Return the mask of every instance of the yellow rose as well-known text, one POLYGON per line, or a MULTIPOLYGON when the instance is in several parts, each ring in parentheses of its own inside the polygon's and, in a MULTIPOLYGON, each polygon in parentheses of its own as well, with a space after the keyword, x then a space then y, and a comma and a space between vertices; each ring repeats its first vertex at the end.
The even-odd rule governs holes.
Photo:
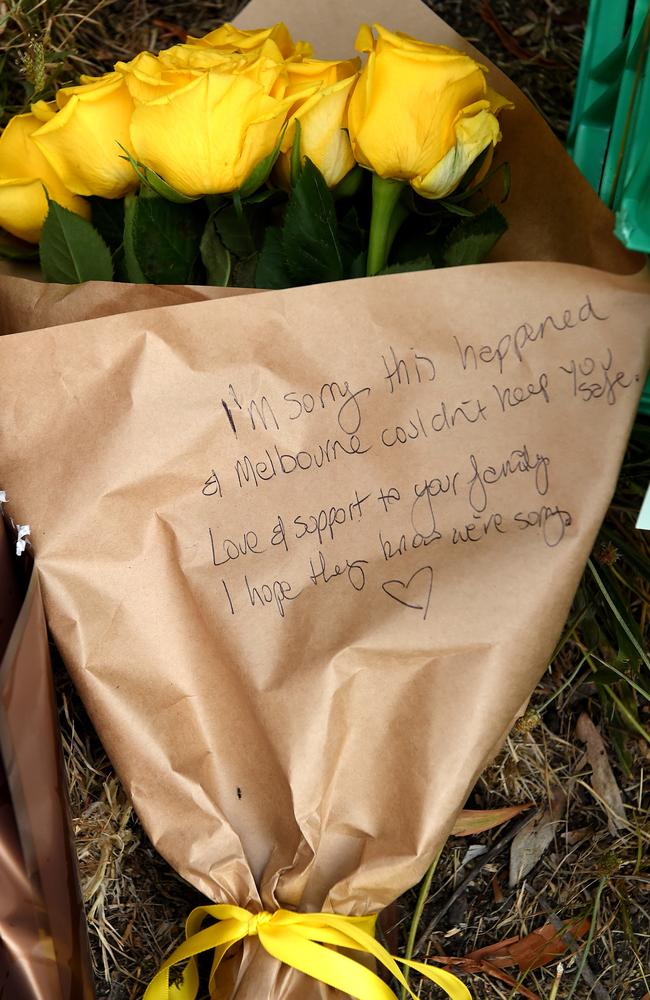
POLYGON ((165 71, 165 67, 160 61, 158 57, 148 52, 141 52, 133 59, 127 63, 119 61, 115 65, 115 71, 121 75, 130 94, 134 101, 141 101, 154 99, 192 80, 194 74, 187 71, 165 71))
POLYGON ((150 100, 137 100, 131 124, 131 141, 138 160, 159 174, 175 189, 189 196, 231 192, 241 187, 256 166, 272 152, 294 99, 273 97, 272 92, 285 64, 263 52, 252 59, 245 57, 219 64, 195 75, 190 72, 190 80, 150 100))
POLYGON ((79 85, 61 89, 56 96, 59 109, 53 118, 41 126, 33 135, 34 142, 69 189, 80 195, 96 195, 106 198, 121 198, 137 187, 137 178, 130 164, 122 158, 123 154, 120 144, 130 151, 129 127, 133 109, 133 101, 121 73, 112 73, 79 85))
POLYGON ((232 73, 247 72, 263 74, 263 69, 268 69, 274 82, 277 76, 277 63, 283 63, 283 57, 274 42, 267 42, 262 50, 250 53, 228 52, 188 45, 178 45, 162 51, 156 56, 148 52, 143 52, 127 63, 121 62, 115 63, 115 70, 122 75, 133 99, 138 102, 150 101, 178 89, 210 69, 218 69, 232 73), (259 59, 263 51, 266 60, 259 59))
POLYGON ((296 129, 296 121, 300 121, 300 159, 307 157, 318 167, 329 187, 334 187, 356 165, 347 131, 347 108, 350 95, 357 78, 358 61, 325 61, 308 59, 304 61, 286 64, 285 96, 294 98, 289 124, 284 136, 276 169, 276 177, 283 186, 289 186, 291 153, 296 129))
POLYGON ((351 77, 356 78, 360 65, 360 60, 356 58, 349 60, 322 60, 311 58, 286 60, 284 77, 285 85, 284 96, 294 95, 299 99, 302 92, 310 88, 324 88, 351 77))
POLYGON ((55 112, 44 102, 39 102, 36 109, 40 117, 33 114, 22 114, 11 119, 0 137, 0 226, 17 237, 31 243, 38 243, 48 209, 44 186, 50 197, 62 206, 87 218, 91 215, 89 207, 85 201, 71 193, 66 187, 32 140, 33 132, 40 127, 45 116, 55 112))
POLYGON ((283 57, 287 58, 296 54, 306 56, 311 55, 312 49, 308 43, 302 42, 294 44, 289 31, 284 23, 280 22, 271 27, 257 30, 242 30, 228 23, 221 26, 201 38, 194 38, 188 35, 187 44, 195 46, 204 46, 225 51, 245 53, 258 49, 268 40, 273 41, 279 49, 283 57))
POLYGON ((443 46, 424 43, 375 25, 378 39, 367 24, 360 29, 356 44, 357 49, 368 53, 368 60, 350 101, 348 119, 350 137, 357 162, 383 177, 408 181, 420 195, 429 198, 443 198, 454 190, 473 161, 487 148, 496 145, 501 136, 496 113, 511 103, 487 87, 484 68, 464 53, 443 46))

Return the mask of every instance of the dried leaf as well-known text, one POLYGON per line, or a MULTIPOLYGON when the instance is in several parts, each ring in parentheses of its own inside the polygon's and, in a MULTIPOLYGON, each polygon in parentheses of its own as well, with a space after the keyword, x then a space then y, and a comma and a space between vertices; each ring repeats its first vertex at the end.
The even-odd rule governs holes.
POLYGON ((539 818, 533 819, 523 827, 513 840, 510 855, 509 887, 512 888, 533 869, 553 840, 556 827, 564 813, 566 802, 566 795, 559 787, 554 790, 549 807, 539 818))
POLYGON ((468 957, 460 958, 455 958, 443 956, 432 956, 431 960, 445 966, 452 966, 467 974, 484 974, 500 980, 505 983, 516 993, 528 1000, 540 1000, 540 996, 521 984, 506 972, 490 962, 482 959, 475 960, 468 957))
POLYGON ((567 846, 571 847, 576 845, 588 837, 593 835, 594 831, 592 827, 587 826, 577 829, 568 831, 565 836, 567 846))
POLYGON ((575 730, 576 737, 587 745, 587 757, 592 769, 592 776, 591 783, 595 793, 606 805, 608 816, 608 826, 611 833, 615 835, 626 826, 623 799, 610 764, 602 737, 587 713, 583 712, 578 719, 575 730))
POLYGON ((460 868, 462 868, 487 852, 488 850, 487 846, 476 844, 471 844, 468 848, 460 864, 460 868))
POLYGON ((559 930, 549 923, 521 938, 510 938, 471 953, 465 957, 473 961, 488 960, 495 967, 501 969, 518 966, 522 972, 528 972, 553 962, 563 956, 569 950, 569 946, 563 939, 563 933, 567 930, 577 941, 589 931, 590 922, 588 918, 581 921, 566 921, 563 926, 563 930, 559 930))
POLYGON ((486 831, 503 824, 522 812, 533 807, 533 802, 521 805, 487 810, 462 810, 458 816, 451 832, 452 836, 472 836, 486 831))
POLYGON ((509 947, 520 940, 520 936, 513 936, 483 947, 472 952, 466 957, 473 960, 479 960, 488 959, 497 967, 505 966, 514 964, 510 958, 509 947))
MULTIPOLYGON (((522 972, 528 972, 548 964, 563 956, 571 948, 563 939, 561 931, 554 927, 551 923, 547 923, 541 928, 534 931, 511 946, 510 953, 522 972)), ((589 918, 577 922, 566 921, 563 928, 579 941, 588 932, 590 925, 589 918)))

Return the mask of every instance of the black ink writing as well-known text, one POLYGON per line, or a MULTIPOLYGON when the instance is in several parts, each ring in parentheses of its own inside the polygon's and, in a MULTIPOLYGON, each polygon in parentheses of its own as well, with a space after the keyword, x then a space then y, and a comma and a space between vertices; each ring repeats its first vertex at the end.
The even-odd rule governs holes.
POLYGON ((400 492, 396 487, 389 487, 386 492, 382 487, 379 492, 377 500, 383 504, 384 512, 387 512, 389 506, 400 501, 401 497, 400 492))
POLYGON ((457 495, 457 485, 460 473, 456 472, 451 476, 447 474, 425 480, 421 483, 414 484, 413 489, 415 496, 411 511, 411 521, 414 531, 426 538, 435 536, 437 532, 433 503, 433 499, 450 492, 455 496, 457 495))
POLYGON ((220 546, 215 539, 212 529, 208 528, 209 532, 213 566, 217 567, 238 559, 240 555, 244 557, 250 554, 258 555, 267 550, 259 548, 260 543, 257 533, 252 530, 248 530, 243 533, 241 541, 236 541, 227 537, 223 539, 220 546))
POLYGON ((416 408, 411 418, 402 424, 385 427, 381 433, 381 442, 386 448, 391 448, 397 445, 402 445, 422 437, 426 439, 430 436, 431 431, 438 433, 445 430, 453 430, 457 424, 465 425, 487 420, 487 407, 478 399, 467 399, 455 405, 442 401, 439 408, 432 414, 427 414, 424 418, 420 409, 416 408))
POLYGON ((572 523, 572 516, 567 510, 554 506, 543 505, 539 509, 525 513, 520 511, 514 515, 513 520, 522 531, 532 527, 540 528, 545 544, 550 547, 555 547, 563 540, 567 529, 572 523))
POLYGON ((399 536, 396 542, 393 539, 385 538, 380 530, 379 532, 379 539, 380 547, 384 558, 387 562, 394 557, 403 555, 407 552, 428 546, 429 544, 442 538, 442 534, 434 527, 433 531, 429 535, 425 536, 417 532, 407 534, 403 533, 399 536))
POLYGON ((280 514, 278 514, 276 523, 273 528, 270 543, 273 546, 277 546, 282 545, 287 552, 288 550, 288 546, 285 527, 283 519, 280 514))
POLYGON ((493 388, 497 396, 502 412, 520 405, 535 397, 540 397, 547 403, 551 402, 548 390, 549 381, 547 373, 543 372, 538 376, 536 381, 523 386, 513 386, 499 387, 493 384, 493 388))
POLYGON ((533 459, 525 444, 521 449, 514 449, 507 458, 497 466, 479 466, 478 458, 472 453, 469 459, 473 472, 472 477, 468 481, 469 491, 468 496, 469 502, 474 511, 480 513, 485 512, 488 502, 488 487, 493 485, 517 473, 534 473, 534 483, 536 491, 541 497, 547 493, 549 486, 549 474, 550 458, 538 452, 533 459))
POLYGON ((274 411, 266 395, 263 395, 260 400, 252 399, 248 405, 248 414, 253 432, 257 429, 258 423, 267 431, 271 422, 277 431, 280 427, 274 411))
POLYGON ((285 610, 284 606, 286 602, 296 600, 300 595, 301 591, 295 594, 292 593, 293 587, 288 581, 274 579, 271 584, 264 583, 259 585, 251 583, 246 575, 244 581, 251 607, 262 607, 275 605, 275 609, 281 618, 285 617, 285 610))
POLYGON ((222 580, 222 584, 225 592, 231 614, 234 615, 235 611, 229 590, 225 580, 222 580))
POLYGON ((474 521, 466 523, 462 528, 454 527, 452 533, 452 544, 457 544, 467 542, 477 542, 488 536, 491 531, 501 534, 505 534, 507 530, 503 525, 504 519, 503 515, 499 512, 494 512, 486 519, 480 519, 480 515, 474 514, 474 521))
POLYGON ((348 582, 356 591, 362 591, 365 586, 366 579, 363 567, 368 564, 368 560, 358 559, 351 561, 346 558, 345 563, 336 563, 330 568, 323 552, 319 551, 316 566, 314 560, 310 559, 310 571, 309 578, 316 587, 321 583, 328 584, 333 580, 346 575, 348 582))
POLYGON ((353 523, 362 519, 363 515, 362 505, 369 499, 370 494, 360 497, 358 491, 355 489, 355 499, 345 506, 332 506, 322 509, 315 514, 299 515, 294 518, 295 534, 296 539, 299 540, 308 535, 317 535, 319 546, 328 537, 333 542, 337 526, 353 523))
POLYGON ((430 604, 433 582, 433 570, 431 566, 423 566, 412 574, 407 582, 397 579, 386 580, 382 585, 382 589, 386 595, 394 601, 406 607, 423 612, 423 619, 426 620, 430 604))
POLYGON ((381 358, 386 372, 385 380, 391 393, 395 392, 395 387, 403 384, 410 386, 412 379, 414 383, 433 382, 436 377, 436 367, 434 362, 428 355, 416 353, 415 349, 410 349, 413 357, 407 361, 406 359, 397 355, 393 347, 391 345, 389 361, 382 353, 381 358))
POLYGON ((222 399, 222 404, 224 409, 231 428, 237 438, 237 432, 236 427, 232 413, 226 401, 222 399))
POLYGON ((298 471, 307 471, 311 469, 319 469, 335 461, 343 455, 362 455, 370 451, 371 446, 363 447, 359 437, 353 433, 347 442, 328 438, 324 444, 314 445, 312 450, 301 450, 297 452, 283 451, 277 446, 264 451, 265 458, 257 459, 245 455, 235 463, 235 473, 240 489, 251 483, 256 487, 260 486, 261 482, 268 481, 277 476, 288 475, 298 471))
POLYGON ((588 294, 585 299, 575 312, 570 309, 565 309, 560 318, 549 314, 542 320, 534 325, 527 322, 522 323, 513 334, 504 334, 495 345, 486 344, 476 347, 471 344, 463 345, 455 335, 454 338, 463 370, 471 369, 478 370, 479 366, 496 366, 502 374, 506 358, 512 354, 518 362, 522 362, 524 349, 527 344, 542 340, 548 331, 561 332, 575 328, 578 324, 587 322, 591 319, 601 322, 609 318, 596 312, 588 294))
POLYGON ((207 497, 217 496, 222 499, 223 495, 220 480, 218 475, 214 469, 213 469, 210 477, 206 480, 202 489, 202 494, 207 497))
POLYGON ((612 350, 608 348, 605 360, 597 363, 592 357, 586 357, 579 362, 572 359, 567 366, 559 366, 560 370, 571 377, 573 396, 581 398, 585 403, 595 399, 605 398, 608 405, 613 406, 617 400, 616 388, 627 389, 632 384, 633 378, 627 379, 623 371, 619 371, 614 374, 612 370, 613 362, 612 350))
POLYGON ((360 400, 370 394, 371 388, 367 386, 355 390, 351 389, 348 381, 333 381, 322 384, 317 394, 292 392, 285 394, 283 398, 293 408, 288 418, 293 421, 299 419, 305 414, 310 414, 316 409, 322 410, 331 405, 338 405, 337 420, 340 428, 347 434, 355 434, 359 431, 362 421, 362 413, 360 400))

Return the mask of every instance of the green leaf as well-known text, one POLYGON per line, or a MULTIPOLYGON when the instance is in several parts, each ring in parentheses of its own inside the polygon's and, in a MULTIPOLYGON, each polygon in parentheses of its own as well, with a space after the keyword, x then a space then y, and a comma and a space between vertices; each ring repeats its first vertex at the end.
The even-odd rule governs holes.
POLYGON ((91 209, 91 220, 94 227, 99 233, 111 251, 114 252, 120 248, 123 242, 124 234, 124 199, 109 199, 93 196, 88 198, 91 209))
POLYGON ((142 167, 146 183, 157 195, 173 203, 180 204, 188 204, 197 201, 200 196, 189 196, 177 190, 170 185, 157 173, 146 167, 142 167))
POLYGON ((31 260, 38 259, 38 247, 19 239, 0 228, 0 257, 16 260, 31 260))
MULTIPOLYGON (((502 194, 500 199, 500 203, 504 202, 507 198, 510 190, 511 172, 509 164, 506 160, 490 169, 480 181, 473 187, 465 186, 464 181, 455 192, 446 199, 446 203, 457 203, 468 199, 479 192, 501 171, 503 175, 502 180, 502 194)), ((467 178, 470 171, 464 176, 467 178)))
POLYGON ((432 269, 434 265, 430 257, 425 255, 409 261, 395 263, 387 266, 378 273, 382 275, 432 269))
MULTIPOLYGON (((630 614, 626 603, 613 583, 612 573, 604 580, 599 574, 592 560, 588 559, 588 566, 605 600, 621 628, 633 651, 645 664, 650 670, 650 659, 644 647, 644 641, 638 626, 630 614)), ((601 570, 604 578, 606 567, 601 570)))
POLYGON ((247 206, 257 205, 268 202, 279 203, 286 200, 287 196, 285 192, 279 189, 269 187, 260 189, 252 195, 248 196, 245 200, 244 205, 247 206))
POLYGON ((456 266, 481 263, 507 229, 507 223, 504 217, 495 206, 490 206, 485 211, 471 219, 465 219, 455 227, 448 236, 443 253, 443 260, 444 266, 456 266))
POLYGON ((366 260, 368 237, 368 232, 361 224, 356 203, 352 202, 338 218, 338 239, 344 266, 344 277, 355 277, 366 276, 366 260), (361 271, 358 270, 363 259, 363 266, 361 271))
POLYGON ((333 197, 318 169, 309 158, 305 158, 301 177, 294 188, 287 207, 283 232, 283 241, 288 271, 293 285, 315 283, 339 280, 343 277, 344 271, 339 239, 338 225, 333 197))
POLYGON ((204 196, 204 200, 210 213, 218 211, 226 205, 230 203, 230 200, 224 195, 218 194, 204 196))
POLYGON ((476 214, 475 212, 469 209, 465 208, 458 204, 455 204, 450 201, 442 200, 439 204, 448 212, 466 218, 473 218, 476 214))
POLYGON ((390 255, 389 262, 407 263, 413 260, 428 257, 431 261, 431 266, 436 267, 444 266, 442 256, 447 234, 459 223, 449 213, 440 212, 437 217, 417 215, 411 215, 406 221, 397 236, 390 255))
POLYGON ((504 162, 502 166, 503 168, 503 185, 501 201, 502 203, 506 201, 509 195, 511 186, 511 169, 508 162, 504 162))
POLYGON ((238 193, 242 199, 246 199, 256 192, 267 180, 280 152, 280 148, 287 126, 285 123, 270 154, 258 163, 242 186, 240 188, 238 193))
POLYGON ((130 195, 125 198, 124 205, 125 213, 124 236, 124 262, 127 280, 132 283, 147 283, 147 279, 144 274, 135 253, 133 235, 135 217, 139 199, 137 195, 130 195))
POLYGON ((256 253, 244 259, 239 260, 234 263, 233 267, 231 283, 232 287, 247 288, 255 288, 255 282, 258 254, 256 253))
POLYGON ((367 254, 365 249, 352 259, 347 270, 347 277, 352 278, 356 278, 365 277, 367 273, 367 254))
POLYGON ((159 197, 139 197, 137 201, 132 224, 133 249, 138 263, 146 279, 155 284, 188 284, 198 280, 200 264, 200 245, 205 223, 205 212, 200 203, 180 205, 159 197))
POLYGON ((342 247, 351 252, 357 253, 362 249, 366 249, 368 238, 368 231, 361 223, 358 210, 357 205, 353 203, 344 211, 338 216, 338 229, 339 241, 342 247))
POLYGON ((262 248, 258 258, 255 279, 256 288, 276 289, 290 287, 292 283, 287 268, 285 259, 282 230, 277 227, 271 227, 266 231, 262 248))
POLYGON ((465 173, 455 193, 458 195, 469 190, 472 182, 483 166, 488 155, 492 151, 492 146, 488 145, 474 160, 465 173))
POLYGON ((221 240, 227 249, 235 256, 245 258, 256 252, 258 248, 256 237, 252 227, 256 221, 255 212, 240 203, 241 215, 237 213, 237 208, 234 202, 230 202, 213 214, 213 220, 221 240))
POLYGON ((205 228, 200 245, 201 257, 207 273, 207 285, 227 287, 231 273, 231 255, 221 240, 212 219, 210 219, 205 228))
POLYGON ((109 249, 102 238, 89 222, 50 199, 48 205, 48 214, 43 227, 40 243, 40 258, 43 275, 46 281, 69 284, 75 284, 90 280, 111 281, 113 277, 113 266, 109 249))
POLYGON ((187 204, 197 200, 202 196, 189 196, 177 190, 170 185, 158 174, 135 159, 122 144, 118 142, 118 146, 122 149, 123 153, 121 158, 129 162, 143 185, 155 194, 174 203, 187 204))

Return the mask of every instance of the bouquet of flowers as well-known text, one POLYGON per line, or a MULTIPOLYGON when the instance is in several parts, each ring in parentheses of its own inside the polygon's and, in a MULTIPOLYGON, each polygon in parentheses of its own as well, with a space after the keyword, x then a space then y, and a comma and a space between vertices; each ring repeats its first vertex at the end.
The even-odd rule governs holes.
POLYGON ((293 41, 284 23, 268 29, 243 31, 229 25, 155 55, 144 51, 104 76, 58 90, 55 101, 34 103, 30 113, 13 117, 0 139, 0 223, 7 232, 0 253, 29 259, 38 253, 44 278, 55 283, 95 280, 279 288, 394 271, 482 261, 508 226, 485 191, 496 172, 502 175, 502 200, 508 195, 508 164, 492 167, 493 150, 500 139, 499 113, 513 105, 486 84, 486 68, 464 52, 366 25, 357 32, 356 49, 368 56, 362 70, 359 59, 314 59, 311 44, 293 41))
MULTIPOLYGON (((611 235, 611 219, 522 93, 482 58, 416 0, 400 5, 401 34, 378 26, 390 20, 379 0, 354 7, 253 0, 237 24, 157 55, 142 53, 107 76, 59 91, 55 106, 36 105, 0 138, 0 214, 6 254, 38 256, 47 284, 18 270, 1 278, 0 476, 15 520, 29 522, 50 629, 116 768, 157 850, 208 899, 187 921, 187 938, 150 983, 146 999, 196 997, 204 952, 209 996, 240 999, 393 998, 391 988, 351 954, 383 963, 408 994, 404 972, 373 937, 377 913, 422 878, 480 771, 499 745, 548 661, 614 485, 647 364, 647 277, 611 235), (324 61, 290 36, 317 39, 324 61), (365 62, 344 57, 361 19, 356 45, 365 62)), ((432 959, 429 965, 406 962, 460 1000, 468 989, 432 959)))

